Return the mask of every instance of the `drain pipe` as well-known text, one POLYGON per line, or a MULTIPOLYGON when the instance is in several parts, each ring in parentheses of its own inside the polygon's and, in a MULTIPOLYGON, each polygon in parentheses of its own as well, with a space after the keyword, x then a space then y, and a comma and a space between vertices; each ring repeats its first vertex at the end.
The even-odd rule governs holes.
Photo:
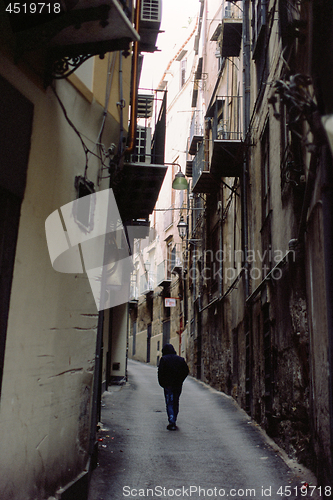
MULTIPOLYGON (((138 86, 138 70, 139 48, 139 42, 135 40, 133 51, 132 78, 131 84, 132 94, 131 110, 130 119, 129 140, 128 145, 126 149, 126 153, 132 153, 134 149, 135 143, 136 124, 137 114, 137 108, 138 86)), ((141 0, 137 0, 136 4, 135 23, 135 28, 137 32, 139 32, 140 22, 141 0)))
POLYGON ((333 304, 333 266, 332 262, 333 248, 333 175, 333 162, 332 155, 327 144, 323 147, 322 162, 322 201, 323 221, 324 243, 325 280, 326 290, 327 321, 328 339, 328 361, 329 383, 329 403, 330 425, 331 440, 330 445, 331 453, 333 456, 333 304))
MULTIPOLYGON (((243 100, 244 139, 245 145, 249 141, 250 129, 249 131, 250 115, 250 44, 249 21, 249 16, 250 0, 243 0, 243 100)), ((247 149, 244 154, 243 168, 241 180, 241 201, 243 209, 242 212, 242 226, 243 240, 244 262, 245 274, 244 272, 245 286, 245 297, 246 299, 249 295, 250 288, 249 283, 248 256, 248 214, 247 205, 248 201, 247 192, 247 186, 248 164, 247 149)))
MULTIPOLYGON (((219 246, 220 256, 223 255, 223 189, 224 188, 220 187, 220 194, 221 204, 219 214, 219 246)), ((223 259, 220 259, 219 272, 220 273, 219 278, 218 290, 219 294, 219 298, 221 298, 223 293, 223 259)))

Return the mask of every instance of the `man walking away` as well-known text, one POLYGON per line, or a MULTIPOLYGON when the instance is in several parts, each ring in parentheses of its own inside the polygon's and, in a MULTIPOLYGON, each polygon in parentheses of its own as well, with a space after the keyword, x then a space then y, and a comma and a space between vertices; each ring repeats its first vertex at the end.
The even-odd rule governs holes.
POLYGON ((165 344, 162 350, 162 357, 161 357, 158 369, 158 380, 161 387, 163 387, 165 397, 166 407, 169 423, 167 427, 168 430, 177 430, 176 422, 179 409, 179 400, 182 390, 182 384, 189 373, 189 369, 184 359, 176 354, 176 352, 172 344, 165 344))

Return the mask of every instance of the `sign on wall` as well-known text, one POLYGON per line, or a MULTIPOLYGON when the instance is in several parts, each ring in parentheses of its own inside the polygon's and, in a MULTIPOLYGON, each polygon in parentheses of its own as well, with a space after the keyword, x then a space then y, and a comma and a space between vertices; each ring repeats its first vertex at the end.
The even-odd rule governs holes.
POLYGON ((174 298, 165 298, 165 307, 175 307, 176 305, 176 299, 174 298))

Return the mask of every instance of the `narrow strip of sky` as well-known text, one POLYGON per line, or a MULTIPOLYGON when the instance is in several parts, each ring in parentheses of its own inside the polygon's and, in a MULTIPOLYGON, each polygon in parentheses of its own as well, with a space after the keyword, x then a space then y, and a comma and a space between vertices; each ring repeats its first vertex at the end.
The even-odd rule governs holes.
POLYGON ((152 89, 156 88, 170 59, 174 56, 176 50, 179 45, 186 37, 186 30, 189 24, 189 20, 197 15, 200 5, 199 0, 162 0, 162 17, 161 30, 165 33, 159 33, 157 40, 157 46, 159 51, 152 54, 144 53, 143 66, 140 81, 140 88, 152 89))

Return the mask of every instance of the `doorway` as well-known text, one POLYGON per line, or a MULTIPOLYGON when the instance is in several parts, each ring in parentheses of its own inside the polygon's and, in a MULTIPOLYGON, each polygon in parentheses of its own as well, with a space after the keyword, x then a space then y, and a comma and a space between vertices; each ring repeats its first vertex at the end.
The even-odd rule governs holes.
POLYGON ((20 217, 20 211, 25 189, 28 161, 29 156, 33 114, 33 104, 4 79, 0 76, 0 103, 1 107, 0 120, 0 149, 1 153, 0 160, 0 295, 1 299, 0 304, 0 395, 1 391, 9 310, 16 249, 20 217))

